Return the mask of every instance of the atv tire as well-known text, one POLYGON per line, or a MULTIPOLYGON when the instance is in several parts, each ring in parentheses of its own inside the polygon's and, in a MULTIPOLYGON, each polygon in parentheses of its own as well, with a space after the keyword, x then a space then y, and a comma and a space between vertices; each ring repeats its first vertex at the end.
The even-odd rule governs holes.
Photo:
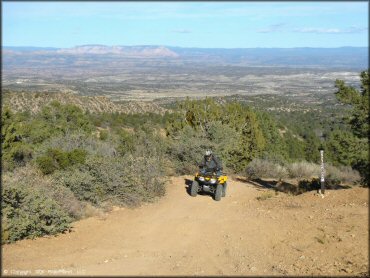
POLYGON ((222 187, 222 197, 225 197, 226 195, 227 186, 227 182, 225 182, 222 187))
POLYGON ((215 192, 214 199, 215 201, 219 201, 221 200, 222 192, 223 185, 221 184, 217 184, 215 192))
POLYGON ((199 184, 197 181, 193 181, 191 185, 190 191, 190 195, 193 197, 196 197, 198 192, 199 184))

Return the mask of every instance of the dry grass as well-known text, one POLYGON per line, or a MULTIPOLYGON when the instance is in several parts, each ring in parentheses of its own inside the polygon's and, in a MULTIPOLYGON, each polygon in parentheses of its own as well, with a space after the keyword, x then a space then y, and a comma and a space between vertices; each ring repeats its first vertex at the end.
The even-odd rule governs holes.
POLYGON ((263 192, 260 196, 256 197, 257 200, 262 201, 266 200, 275 196, 277 194, 272 191, 265 191, 267 192, 263 192))

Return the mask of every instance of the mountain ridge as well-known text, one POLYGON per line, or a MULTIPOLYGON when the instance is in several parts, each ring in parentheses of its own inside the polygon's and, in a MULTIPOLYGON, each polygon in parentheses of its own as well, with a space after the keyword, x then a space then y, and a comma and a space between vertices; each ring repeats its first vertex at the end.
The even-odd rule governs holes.
POLYGON ((180 61, 200 63, 209 63, 228 64, 246 66, 295 66, 325 67, 329 68, 338 67, 354 68, 362 70, 368 68, 368 47, 349 47, 327 48, 300 47, 298 48, 191 48, 156 45, 121 46, 119 45, 111 46, 95 44, 89 45, 82 45, 69 48, 49 48, 27 47, 19 47, 3 46, 2 53, 4 57, 3 64, 6 67, 9 63, 14 64, 23 64, 29 61, 40 61, 41 63, 51 57, 60 58, 83 58, 90 56, 95 60, 105 57, 116 60, 117 58, 124 59, 128 58, 141 59, 171 59, 175 61, 180 61))
POLYGON ((369 48, 366 46, 350 46, 328 47, 312 47, 308 46, 302 47, 237 47, 233 48, 217 47, 187 47, 168 45, 140 45, 142 44, 136 45, 117 45, 95 44, 83 44, 79 45, 76 45, 72 47, 66 47, 32 46, 2 46, 3 49, 8 50, 22 50, 26 51, 39 50, 50 50, 69 49, 79 47, 90 47, 94 46, 109 47, 124 47, 128 48, 143 47, 162 47, 174 49, 220 49, 236 50, 241 49, 287 49, 285 50, 294 49, 342 49, 346 48, 351 49, 358 49, 362 48, 367 49, 369 48))

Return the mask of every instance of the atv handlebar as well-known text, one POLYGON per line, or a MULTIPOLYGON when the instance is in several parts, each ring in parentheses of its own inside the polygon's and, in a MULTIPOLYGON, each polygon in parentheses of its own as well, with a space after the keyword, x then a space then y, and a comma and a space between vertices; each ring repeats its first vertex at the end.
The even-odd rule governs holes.
POLYGON ((200 173, 201 174, 205 176, 212 176, 217 175, 215 176, 220 176, 222 175, 222 171, 221 170, 211 171, 201 170, 200 173))

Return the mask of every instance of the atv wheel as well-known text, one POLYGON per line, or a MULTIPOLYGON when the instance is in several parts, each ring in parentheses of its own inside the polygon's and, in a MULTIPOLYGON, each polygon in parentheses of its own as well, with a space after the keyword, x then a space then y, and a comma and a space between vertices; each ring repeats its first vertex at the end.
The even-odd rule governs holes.
POLYGON ((221 200, 222 192, 222 188, 223 188, 222 184, 218 184, 216 188, 215 195, 214 194, 214 199, 215 201, 219 201, 221 200))
POLYGON ((190 191, 190 195, 193 197, 197 196, 198 190, 199 185, 197 181, 193 181, 191 187, 190 191))
POLYGON ((222 192, 222 197, 225 197, 226 195, 227 186, 227 182, 226 181, 223 185, 222 192))

